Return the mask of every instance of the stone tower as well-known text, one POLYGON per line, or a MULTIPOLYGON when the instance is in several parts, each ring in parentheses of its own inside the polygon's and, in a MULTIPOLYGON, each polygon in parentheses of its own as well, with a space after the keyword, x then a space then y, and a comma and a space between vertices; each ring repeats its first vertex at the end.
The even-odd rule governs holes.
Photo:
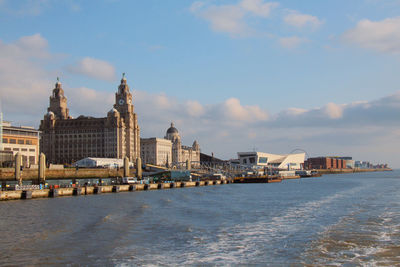
POLYGON ((132 161, 136 160, 140 155, 140 130, 138 125, 137 116, 134 112, 134 107, 132 101, 132 95, 126 79, 124 73, 117 91, 115 95, 115 101, 114 108, 118 111, 120 120, 120 125, 124 128, 123 137, 119 139, 123 142, 122 146, 125 150, 119 151, 119 158, 122 158, 126 156, 132 161))
POLYGON ((48 108, 48 112, 53 112, 57 119, 65 119, 69 118, 69 110, 67 107, 67 99, 64 95, 64 91, 58 77, 57 76, 57 81, 53 90, 53 92, 51 96, 50 97, 50 105, 48 108))

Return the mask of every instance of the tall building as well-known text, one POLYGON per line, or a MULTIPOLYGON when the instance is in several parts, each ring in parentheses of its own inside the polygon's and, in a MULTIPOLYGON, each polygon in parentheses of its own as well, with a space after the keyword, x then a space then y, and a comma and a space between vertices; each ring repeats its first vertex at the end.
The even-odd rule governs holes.
POLYGON ((132 161, 136 160, 140 155, 140 131, 136 115, 132 101, 132 96, 124 74, 115 96, 115 103, 112 109, 107 113, 107 117, 101 118, 95 118, 82 115, 75 119, 70 116, 66 98, 61 84, 58 80, 50 98, 50 103, 48 110, 40 124, 40 129, 42 132, 40 144, 41 151, 46 155, 47 161, 51 163, 68 164, 87 157, 112 158, 123 158, 126 156, 132 161))
POLYGON ((33 127, 23 126, 17 127, 12 125, 8 122, 2 122, 2 145, 3 151, 2 156, 8 158, 1 161, 9 161, 10 155, 15 156, 16 153, 20 152, 22 156, 22 162, 23 166, 27 167, 33 164, 38 164, 39 142, 39 131, 34 129, 33 127))
POLYGON ((172 143, 172 163, 179 163, 186 162, 186 160, 190 160, 191 162, 195 162, 200 163, 200 147, 196 140, 193 143, 192 147, 182 145, 180 135, 177 129, 175 128, 173 123, 172 122, 170 128, 168 128, 166 134, 164 138, 171 141, 172 143))

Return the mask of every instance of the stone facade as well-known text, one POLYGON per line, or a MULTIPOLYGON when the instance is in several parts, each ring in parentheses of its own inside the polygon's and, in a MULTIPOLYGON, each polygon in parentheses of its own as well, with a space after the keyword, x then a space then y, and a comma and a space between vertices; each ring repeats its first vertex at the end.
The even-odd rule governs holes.
POLYGON ((172 141, 160 138, 141 138, 141 156, 143 163, 161 166, 165 166, 165 167, 169 166, 172 161, 172 141))
POLYGON ((190 161, 195 164, 193 165, 200 164, 200 147, 196 140, 193 143, 192 147, 187 146, 183 146, 181 142, 181 138, 179 133, 177 129, 175 128, 173 123, 171 123, 171 127, 167 130, 165 137, 165 139, 170 140, 172 143, 172 163, 174 164, 186 162, 186 160, 190 160, 190 161))
POLYGON ((50 98, 50 105, 46 114, 40 125, 40 129, 42 132, 40 143, 41 152, 45 154, 48 162, 53 163, 65 163, 69 164, 86 157, 117 158, 123 159, 126 155, 131 162, 140 156, 140 131, 136 115, 132 101, 132 97, 125 77, 123 77, 115 95, 115 103, 113 108, 107 113, 107 117, 101 118, 96 118, 84 116, 80 116, 74 120, 69 114, 67 106, 67 99, 64 95, 64 91, 60 82, 57 82, 50 98))

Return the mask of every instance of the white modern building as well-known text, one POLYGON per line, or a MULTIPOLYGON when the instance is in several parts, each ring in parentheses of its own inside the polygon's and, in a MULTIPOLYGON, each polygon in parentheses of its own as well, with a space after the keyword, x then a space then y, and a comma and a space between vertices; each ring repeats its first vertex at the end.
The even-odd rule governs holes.
MULTIPOLYGON (((123 159, 109 158, 98 158, 88 157, 83 159, 82 159, 74 163, 74 166, 85 168, 93 168, 97 167, 110 168, 118 168, 118 167, 122 168, 124 164, 123 159)), ((130 167, 134 167, 134 164, 130 162, 130 167)))
POLYGON ((305 153, 287 154, 283 155, 273 154, 261 152, 238 152, 239 165, 244 165, 251 166, 255 168, 265 168, 263 167, 274 168, 284 170, 297 170, 301 169, 304 163, 305 157, 305 153))
POLYGON ((172 163, 172 143, 170 140, 159 138, 142 138, 140 143, 141 147, 141 156, 143 163, 155 165, 160 166, 166 166, 172 163))

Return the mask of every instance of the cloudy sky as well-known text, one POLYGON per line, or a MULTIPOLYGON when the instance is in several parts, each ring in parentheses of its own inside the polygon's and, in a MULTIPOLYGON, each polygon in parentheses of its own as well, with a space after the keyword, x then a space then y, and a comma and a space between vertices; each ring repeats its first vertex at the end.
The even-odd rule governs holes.
POLYGON ((352 156, 358 160, 368 160, 375 163, 386 162, 395 168, 400 166, 400 0, 319 0, 299 1, 291 0, 271 1, 261 0, 207 1, 106 0, 100 1, 56 0, 0 0, 0 106, 5 118, 15 125, 29 125, 37 127, 46 111, 50 94, 59 75, 72 115, 105 116, 113 104, 113 95, 117 89, 122 72, 125 72, 133 93, 135 109, 138 114, 142 137, 162 137, 172 120, 181 133, 184 144, 189 145, 196 139, 204 152, 226 159, 236 157, 236 152, 256 150, 274 153, 288 153, 295 149, 305 149, 310 156, 335 155, 352 156))

